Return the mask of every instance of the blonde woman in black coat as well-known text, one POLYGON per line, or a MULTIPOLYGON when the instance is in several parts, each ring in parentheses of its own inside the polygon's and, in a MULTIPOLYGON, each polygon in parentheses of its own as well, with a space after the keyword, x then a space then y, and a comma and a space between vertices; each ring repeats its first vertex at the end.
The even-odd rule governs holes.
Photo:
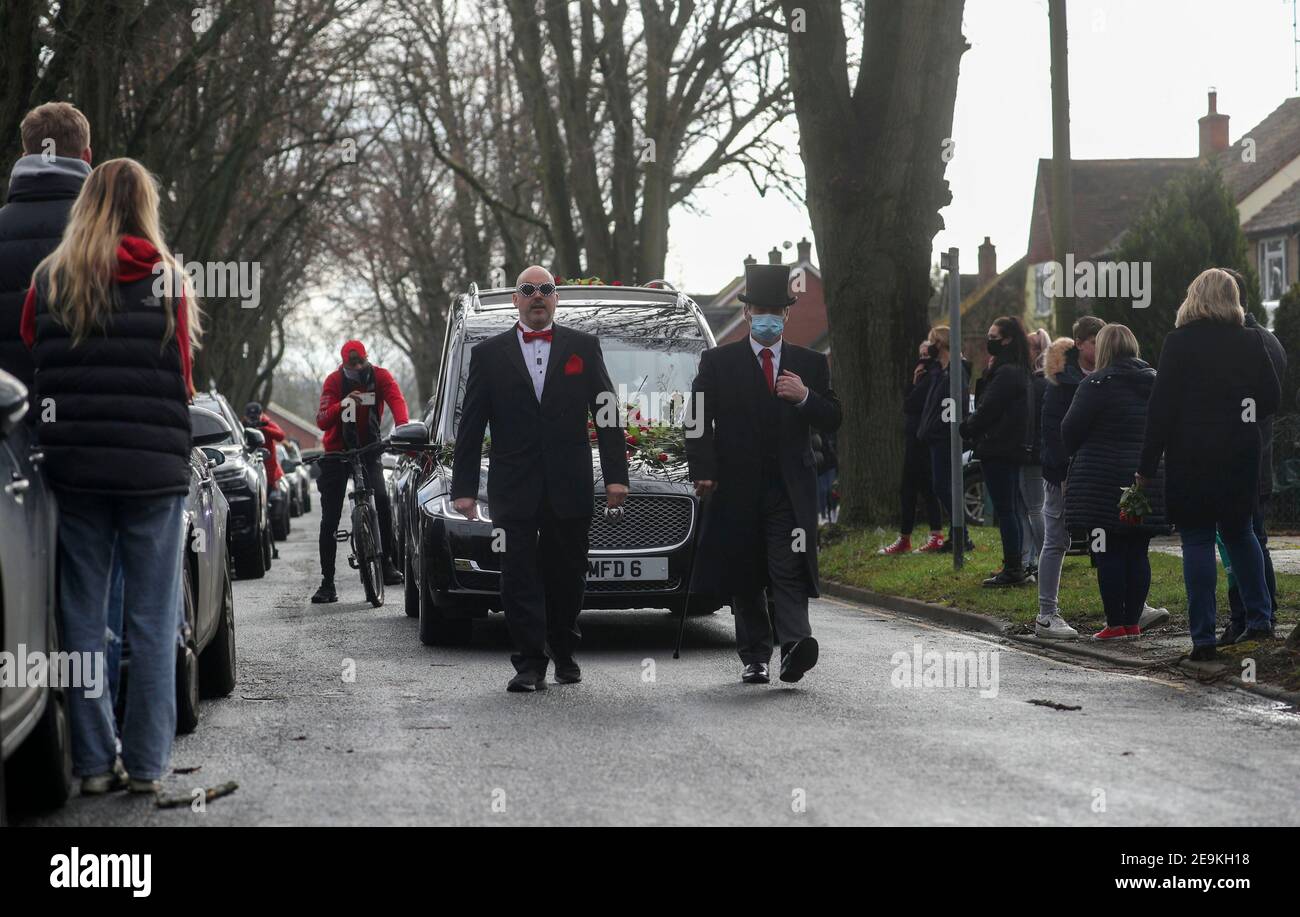
POLYGON ((1118 507, 1122 489, 1132 483, 1141 458, 1149 396, 1156 382, 1157 372, 1139 358, 1139 345, 1131 330, 1121 324, 1106 324, 1096 336, 1096 369, 1079 386, 1061 425, 1061 438, 1071 460, 1065 487, 1065 519, 1070 530, 1083 530, 1096 560, 1098 582, 1107 624, 1093 639, 1106 640, 1137 636, 1150 584, 1149 542, 1154 535, 1169 533, 1164 518, 1162 482, 1158 474, 1145 487, 1152 509, 1136 525, 1121 519, 1118 507))
POLYGON ((1183 548, 1183 566, 1194 660, 1215 658, 1217 564, 1215 554, 1216 526, 1227 550, 1246 611, 1246 639, 1271 639, 1270 603, 1260 546, 1250 523, 1256 506, 1262 444, 1260 422, 1277 411, 1280 398, 1279 382, 1259 332, 1247 328, 1234 279, 1221 269, 1207 269, 1191 283, 1176 316, 1175 328, 1164 340, 1148 414, 1139 481, 1154 475, 1162 455, 1165 460, 1165 496, 1169 519, 1178 526, 1183 548))

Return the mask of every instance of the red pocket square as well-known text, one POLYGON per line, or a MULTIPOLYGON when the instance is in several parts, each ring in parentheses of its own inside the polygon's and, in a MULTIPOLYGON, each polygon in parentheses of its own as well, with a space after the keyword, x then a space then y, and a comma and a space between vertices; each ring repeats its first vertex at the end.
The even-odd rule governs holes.
POLYGON ((577 375, 583 372, 584 365, 583 361, 579 355, 575 353, 569 356, 564 366, 564 375, 577 375))

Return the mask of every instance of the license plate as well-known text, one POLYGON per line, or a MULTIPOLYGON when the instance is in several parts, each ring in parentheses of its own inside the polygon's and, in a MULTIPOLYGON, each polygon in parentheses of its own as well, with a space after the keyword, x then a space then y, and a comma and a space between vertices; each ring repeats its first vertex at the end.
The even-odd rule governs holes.
POLYGON ((668 577, 668 557, 631 558, 619 558, 589 557, 588 581, 666 581, 668 577))

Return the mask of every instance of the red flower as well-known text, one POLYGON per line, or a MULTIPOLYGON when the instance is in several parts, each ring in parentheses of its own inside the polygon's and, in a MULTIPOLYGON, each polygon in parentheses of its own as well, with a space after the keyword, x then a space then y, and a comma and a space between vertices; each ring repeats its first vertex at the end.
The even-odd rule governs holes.
POLYGON ((639 432, 643 433, 648 432, 649 428, 647 427, 649 426, 641 425, 639 427, 639 432))
POLYGON ((594 421, 590 420, 588 420, 587 425, 588 429, 590 429, 594 428, 594 421))
POLYGON ((597 435, 594 430, 589 433, 589 440, 593 442, 597 441, 597 435))
POLYGON ((627 444, 634 446, 638 444, 639 440, 637 434, 628 434, 625 439, 627 444))
POLYGON ((620 286, 622 285, 621 281, 612 281, 610 285, 615 286, 620 286))
POLYGON ((664 462, 668 461, 669 456, 663 452, 658 453, 658 459, 660 462, 664 462))

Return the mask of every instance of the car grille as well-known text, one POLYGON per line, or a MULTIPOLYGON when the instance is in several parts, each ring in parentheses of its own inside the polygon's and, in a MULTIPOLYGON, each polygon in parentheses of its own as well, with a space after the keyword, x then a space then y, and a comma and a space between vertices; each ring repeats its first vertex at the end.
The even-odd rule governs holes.
POLYGON ((588 581, 585 587, 586 593, 627 593, 650 592, 667 592, 676 591, 682 582, 677 576, 665 581, 588 581))
POLYGON ((669 549, 685 541, 690 533, 694 514, 694 501, 686 496, 646 495, 630 495, 624 503, 624 515, 621 523, 611 523, 605 516, 605 501, 603 495, 596 498, 589 538, 589 550, 640 551, 652 551, 669 549))

